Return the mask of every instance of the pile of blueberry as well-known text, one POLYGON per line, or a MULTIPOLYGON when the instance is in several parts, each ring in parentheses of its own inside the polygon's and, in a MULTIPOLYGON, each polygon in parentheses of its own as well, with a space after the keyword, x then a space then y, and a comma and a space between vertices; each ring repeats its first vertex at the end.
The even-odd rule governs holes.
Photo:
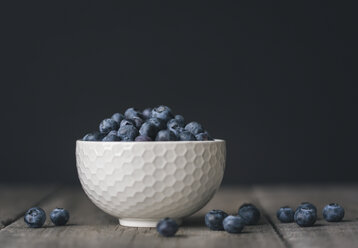
POLYGON ((148 108, 141 112, 134 108, 127 109, 124 114, 117 113, 113 114, 111 118, 104 119, 99 126, 99 130, 85 135, 83 138, 84 141, 163 141, 193 141, 198 140, 200 141, 213 140, 209 134, 200 123, 192 121, 186 124, 183 116, 179 115, 174 115, 169 107, 162 105, 152 109, 148 108))
MULTIPOLYGON (((317 219, 317 209, 312 203, 306 202, 302 202, 297 208, 294 212, 291 207, 285 206, 280 208, 277 212, 277 217, 282 223, 286 223, 295 222, 302 227, 306 227, 313 226, 317 219)), ((326 221, 331 222, 338 222, 342 220, 344 216, 345 212, 343 207, 336 203, 332 203, 327 205, 323 209, 323 216, 326 221)))
MULTIPOLYGON (((38 228, 42 227, 45 222, 46 218, 46 214, 44 210, 42 208, 36 207, 32 207, 34 208, 31 208, 25 213, 24 220, 27 225, 32 228, 38 228)), ((53 224, 57 226, 61 226, 66 224, 70 218, 69 213, 66 209, 60 208, 55 208, 50 214, 50 218, 53 224)))

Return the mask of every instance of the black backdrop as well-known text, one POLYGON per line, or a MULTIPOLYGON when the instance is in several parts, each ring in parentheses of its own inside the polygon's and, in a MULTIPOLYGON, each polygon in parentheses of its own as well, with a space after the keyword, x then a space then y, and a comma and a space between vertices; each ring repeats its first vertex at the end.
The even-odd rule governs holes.
POLYGON ((227 140, 228 155, 225 183, 303 182, 333 181, 357 181, 357 163, 357 58, 356 54, 357 36, 356 8, 352 5, 339 6, 322 3, 273 4, 266 2, 248 5, 219 1, 213 4, 194 2, 156 2, 111 4, 84 2, 47 1, 43 2, 21 1, 2 7, 2 78, 2 141, 1 182, 77 182, 75 163, 75 140, 97 127, 101 119, 132 106, 139 108, 164 104, 185 116, 187 120, 196 120, 202 123, 214 137, 227 140))

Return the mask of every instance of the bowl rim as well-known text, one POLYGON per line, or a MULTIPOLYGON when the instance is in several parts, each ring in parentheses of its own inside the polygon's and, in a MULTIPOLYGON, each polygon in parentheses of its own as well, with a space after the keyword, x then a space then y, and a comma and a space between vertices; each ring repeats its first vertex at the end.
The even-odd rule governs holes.
POLYGON ((85 144, 114 144, 140 144, 197 144, 216 143, 225 143, 226 141, 222 139, 217 139, 205 141, 159 141, 84 141, 80 139, 78 139, 77 138, 76 143, 85 144))

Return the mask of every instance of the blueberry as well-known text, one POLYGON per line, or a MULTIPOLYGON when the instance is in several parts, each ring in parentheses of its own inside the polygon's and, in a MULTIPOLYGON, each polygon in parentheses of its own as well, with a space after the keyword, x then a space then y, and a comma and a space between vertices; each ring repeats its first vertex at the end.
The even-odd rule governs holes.
POLYGON ((206 132, 202 133, 200 133, 196 135, 195 136, 197 140, 204 141, 213 140, 213 138, 206 132))
POLYGON ((179 121, 175 119, 170 119, 167 123, 167 128, 170 129, 174 129, 174 130, 179 128, 180 127, 184 127, 184 124, 183 124, 179 121))
POLYGON ((296 211, 302 208, 303 207, 309 208, 314 210, 316 213, 317 215, 317 208, 312 203, 308 202, 303 202, 297 207, 296 211))
POLYGON ((223 229, 229 233, 240 233, 243 229, 245 225, 245 220, 240 216, 235 216, 229 215, 231 216, 227 216, 223 221, 223 229))
POLYGON ((127 126, 125 125, 130 125, 135 126, 135 122, 133 120, 129 119, 123 119, 120 124, 120 127, 127 126))
POLYGON ((177 115, 173 118, 176 120, 180 123, 183 128, 185 125, 185 120, 183 116, 181 115, 177 115))
POLYGON ((276 215, 277 215, 278 220, 279 220, 283 223, 289 223, 294 221, 294 213, 293 209, 287 206, 283 206, 285 207, 282 207, 278 210, 276 215))
POLYGON ((133 141, 138 135, 138 131, 135 126, 129 125, 125 125, 119 128, 117 135, 122 139, 120 140, 127 141, 133 141))
POLYGON ((256 207, 255 205, 248 203, 250 204, 244 203, 246 204, 241 205, 239 209, 238 214, 244 219, 246 224, 248 225, 252 225, 257 224, 260 218, 260 212, 256 207))
POLYGON ((223 220, 228 216, 228 214, 221 210, 212 210, 206 214, 205 217, 205 222, 206 226, 210 228, 212 230, 224 230, 223 224, 223 220))
POLYGON ((134 117, 138 117, 142 118, 143 117, 141 113, 136 109, 132 107, 133 108, 128 108, 125 112, 124 114, 125 118, 130 119, 132 119, 134 117))
POLYGON ((326 205, 323 209, 323 216, 326 221, 331 222, 338 222, 342 220, 344 216, 345 212, 344 208, 338 204, 334 203, 333 203, 326 205))
POLYGON ((26 212, 24 216, 24 220, 27 225, 32 228, 37 228, 42 227, 46 219, 46 215, 44 210, 38 207, 34 207, 32 208, 31 208, 26 212))
POLYGON ((89 133, 84 136, 82 140, 85 141, 101 141, 105 135, 105 134, 98 132, 91 132, 93 133, 89 133))
POLYGON ((106 119, 105 119, 100 123, 99 127, 99 131, 102 133, 104 133, 106 134, 113 130, 118 130, 119 126, 117 122, 114 120, 110 118, 106 119))
POLYGON ((116 113, 112 115, 111 119, 115 120, 119 125, 120 123, 123 119, 125 119, 124 115, 123 115, 119 113, 116 113))
POLYGON ((188 123, 185 127, 185 131, 186 130, 190 132, 195 135, 200 134, 198 133, 203 133, 204 131, 204 130, 201 124, 200 124, 196 122, 192 122, 188 123))
POLYGON ((115 131, 111 131, 110 133, 105 136, 102 140, 103 141, 108 141, 106 142, 111 141, 119 141, 121 140, 120 137, 117 136, 117 132, 115 131))
POLYGON ((159 232, 162 236, 169 237, 174 236, 175 234, 178 230, 178 226, 176 222, 172 219, 168 218, 166 218, 159 221, 156 228, 157 228, 158 234, 159 232))
POLYGON ((195 141, 196 139, 196 138, 193 134, 188 131, 183 131, 181 132, 180 132, 178 136, 180 141, 195 141))
POLYGON ((165 121, 166 122, 173 118, 174 117, 170 108, 166 106, 162 105, 153 109, 151 113, 151 117, 158 118, 165 121))
POLYGON ((69 213, 66 209, 60 208, 55 208, 50 214, 50 218, 53 223, 57 226, 61 226, 66 224, 68 221, 70 217, 69 213))
POLYGON ((131 120, 133 121, 136 128, 139 129, 140 129, 141 125, 142 127, 143 121, 140 117, 133 117, 131 120))
POLYGON ((294 217, 295 222, 300 226, 302 227, 306 227, 313 226, 317 218, 317 215, 314 209, 306 207, 302 207, 296 211, 294 217))
POLYGON ((140 135, 147 136, 151 138, 151 139, 155 139, 156 136, 159 129, 153 124, 149 122, 145 122, 141 127, 139 130, 140 135))
POLYGON ((166 130, 162 130, 158 132, 156 137, 155 140, 158 141, 176 141, 178 139, 176 135, 175 136, 174 132, 171 131, 167 129, 166 130))
POLYGON ((150 123, 157 127, 158 130, 161 130, 166 128, 166 122, 160 119, 156 118, 151 118, 146 121, 146 122, 150 123))
POLYGON ((149 119, 151 115, 152 109, 153 108, 147 108, 143 110, 142 114, 144 118, 145 119, 149 119))
POLYGON ((140 135, 136 137, 135 140, 136 141, 151 141, 153 140, 149 137, 144 135, 140 135))

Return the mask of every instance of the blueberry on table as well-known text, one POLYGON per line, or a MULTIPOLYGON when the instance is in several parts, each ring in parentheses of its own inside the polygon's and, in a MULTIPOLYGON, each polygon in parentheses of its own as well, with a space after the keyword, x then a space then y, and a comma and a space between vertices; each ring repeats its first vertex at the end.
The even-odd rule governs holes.
POLYGON ((174 117, 170 108, 166 106, 162 105, 153 109, 151 113, 151 117, 153 118, 157 118, 165 121, 166 122, 173 118, 174 117))
POLYGON ((246 204, 241 205, 238 211, 238 213, 244 220, 246 225, 253 225, 257 224, 260 218, 260 212, 256 207, 255 205, 248 203, 244 203, 246 204))
POLYGON ((177 122, 181 124, 182 127, 186 126, 185 125, 185 120, 183 116, 181 115, 175 115, 174 119, 178 121, 177 122))
POLYGON ((37 228, 42 227, 46 219, 46 214, 44 210, 38 207, 34 207, 32 208, 31 208, 26 212, 24 216, 24 220, 27 225, 32 228, 37 228))
POLYGON ((159 129, 158 128, 158 127, 153 124, 149 122, 145 122, 141 127, 139 130, 140 135, 147 136, 151 138, 152 140, 155 139, 156 136, 159 129))
POLYGON ((241 233, 245 225, 245 220, 240 216, 236 216, 228 215, 223 221, 223 229, 229 233, 241 233))
POLYGON ((202 133, 200 133, 196 135, 195 134, 196 139, 200 141, 204 141, 213 140, 213 138, 206 132, 202 133))
POLYGON ((139 142, 147 141, 151 141, 153 140, 149 137, 144 135, 140 135, 136 137, 135 140, 136 141, 141 141, 139 142))
POLYGON ((147 108, 142 111, 142 116, 143 114, 144 119, 149 119, 151 115, 152 109, 153 108, 147 108))
POLYGON ((129 119, 123 119, 120 124, 120 127, 127 126, 125 125, 130 125, 135 126, 135 122, 133 120, 129 119))
POLYGON ((172 219, 168 218, 166 218, 159 221, 156 228, 158 232, 159 233, 163 236, 168 237, 174 236, 175 234, 178 230, 178 226, 176 222, 172 219))
POLYGON ((296 208, 296 212, 297 211, 303 207, 313 209, 316 213, 317 215, 317 210, 316 206, 309 202, 303 202, 296 208))
POLYGON ((125 119, 124 115, 123 115, 119 113, 116 113, 112 115, 111 119, 112 119, 118 123, 119 125, 120 123, 123 119, 125 119))
POLYGON ((105 137, 101 140, 106 142, 115 141, 119 141, 121 140, 120 137, 117 136, 117 132, 115 130, 114 132, 116 133, 112 133, 112 130, 110 133, 105 136, 105 137))
POLYGON ((283 223, 289 223, 294 221, 294 216, 295 212, 290 207, 286 206, 285 206, 283 207, 282 207, 278 210, 276 215, 278 219, 279 220, 283 223))
POLYGON ((221 210, 212 210, 206 214, 205 217, 205 222, 206 226, 210 228, 212 230, 224 230, 223 224, 223 220, 228 216, 228 214, 221 210))
POLYGON ((70 217, 69 213, 66 209, 60 208, 55 208, 50 214, 50 218, 54 225, 55 224, 57 226, 61 226, 66 224, 68 221, 70 217))
POLYGON ((171 131, 167 129, 166 130, 162 130, 158 132, 156 137, 155 140, 158 141, 176 141, 178 139, 176 135, 175 136, 174 132, 171 131))
POLYGON ((117 135, 121 138, 120 139, 123 141, 133 141, 138 135, 138 131, 135 126, 129 125, 125 125, 119 128, 117 135))
POLYGON ((198 133, 203 133, 204 131, 204 130, 201 124, 197 122, 192 122, 188 123, 185 127, 185 131, 186 130, 190 132, 195 135, 200 134, 198 133))
POLYGON ((138 117, 142 118, 142 115, 140 111, 132 107, 133 108, 128 108, 125 112, 124 114, 125 118, 130 119, 132 119, 134 117, 138 117))
POLYGON ((193 134, 188 131, 184 130, 185 131, 180 132, 178 136, 179 140, 182 141, 195 141, 196 139, 196 138, 193 134))
POLYGON ((306 227, 313 226, 316 221, 317 217, 317 214, 315 210, 314 212, 314 209, 306 207, 302 207, 296 211, 294 217, 295 222, 300 226, 302 227, 306 227))
POLYGON ((150 123, 157 127, 158 130, 161 130, 166 128, 166 122, 160 119, 156 118, 151 118, 146 121, 146 122, 150 123))
POLYGON ((89 133, 84 136, 82 140, 85 141, 101 141, 105 135, 105 134, 98 132, 91 132, 93 133, 89 133))
POLYGON ((333 203, 326 205, 323 209, 323 216, 326 221, 331 222, 338 222, 342 220, 344 216, 345 212, 344 208, 338 204, 334 203, 333 203))

